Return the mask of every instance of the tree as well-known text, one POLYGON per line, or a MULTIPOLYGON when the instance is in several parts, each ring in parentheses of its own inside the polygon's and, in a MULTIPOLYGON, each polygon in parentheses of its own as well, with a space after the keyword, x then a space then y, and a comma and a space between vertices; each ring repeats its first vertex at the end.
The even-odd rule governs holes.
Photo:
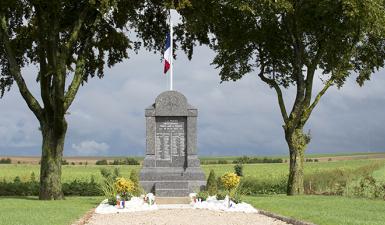
POLYGON ((283 120, 283 128, 290 155, 290 167, 287 190, 287 195, 303 194, 303 178, 304 154, 307 145, 310 141, 310 135, 304 132, 304 127, 310 116, 324 94, 331 86, 335 85, 339 88, 343 85, 348 76, 356 73, 358 85, 363 85, 373 72, 384 66, 385 52, 385 0, 265 0, 261 1, 233 0, 215 1, 198 0, 191 1, 191 5, 179 11, 183 18, 183 22, 176 31, 182 48, 191 57, 197 41, 201 44, 207 44, 217 53, 212 63, 220 69, 221 81, 236 81, 248 73, 255 72, 261 80, 275 90, 280 110, 283 120), (290 111, 287 110, 282 89, 291 86, 295 86, 296 92, 295 98, 290 111), (317 94, 313 87, 314 77, 317 72, 324 85, 317 94))
POLYGON ((209 195, 212 196, 216 195, 218 191, 217 182, 215 173, 213 169, 211 169, 207 180, 206 189, 207 190, 209 195))
POLYGON ((1 69, 0 82, 1 98, 15 81, 23 98, 40 123, 40 129, 43 136, 40 177, 40 199, 59 199, 63 197, 61 186, 61 167, 64 143, 67 126, 65 116, 81 85, 85 84, 89 78, 96 76, 102 79, 105 63, 110 67, 128 57, 127 49, 137 51, 141 45, 150 50, 160 51, 163 47, 163 40, 158 33, 166 33, 167 10, 163 5, 162 1, 96 0, 57 0, 53 1, 35 0, 1 0, 0 5, 0 61, 1 69), (39 70, 36 79, 40 87, 41 101, 33 96, 23 77, 22 68, 31 65, 37 65, 39 70), (134 30, 138 37, 132 40, 127 35, 129 30, 134 30))

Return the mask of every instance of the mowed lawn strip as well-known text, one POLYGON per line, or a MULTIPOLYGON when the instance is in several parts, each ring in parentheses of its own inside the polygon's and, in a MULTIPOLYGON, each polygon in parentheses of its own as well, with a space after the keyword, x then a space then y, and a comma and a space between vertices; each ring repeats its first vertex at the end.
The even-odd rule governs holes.
POLYGON ((18 198, 18 197, 10 198, 12 197, 0 197, 0 225, 69 225, 82 217, 85 213, 99 204, 103 197, 67 197, 66 200, 54 201, 40 201, 35 197, 18 198))
POLYGON ((349 198, 337 196, 294 196, 276 195, 274 196, 268 196, 256 197, 246 196, 242 199, 248 203, 252 204, 254 207, 281 215, 321 225, 383 225, 385 222, 385 201, 381 200, 372 200, 356 198, 349 198))

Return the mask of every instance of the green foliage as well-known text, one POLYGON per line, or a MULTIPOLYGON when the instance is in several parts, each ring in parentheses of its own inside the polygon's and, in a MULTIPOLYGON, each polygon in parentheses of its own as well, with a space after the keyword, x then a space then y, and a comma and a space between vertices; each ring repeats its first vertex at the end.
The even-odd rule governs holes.
MULTIPOLYGON (((8 181, 4 180, 0 182, 0 196, 35 196, 39 194, 39 183, 40 182, 36 181, 35 174, 32 172, 29 180, 21 180, 18 176, 12 181, 8 181)), ((90 181, 85 181, 76 179, 70 182, 62 183, 62 191, 65 196, 98 196, 102 195, 99 184, 95 182, 95 181, 92 175, 90 181)))
POLYGON ((372 164, 353 169, 345 168, 341 168, 325 171, 316 172, 314 173, 305 175, 304 185, 305 189, 305 193, 310 194, 340 195, 344 195, 353 196, 355 195, 353 191, 356 185, 357 181, 365 177, 372 177, 368 176, 376 170, 383 166, 383 163, 372 163, 372 164))
POLYGON ((269 194, 281 194, 286 193, 287 185, 287 179, 284 177, 281 178, 276 180, 272 179, 267 180, 255 178, 256 177, 243 177, 240 184, 239 189, 240 192, 246 195, 250 195, 269 194))
POLYGON ((198 192, 196 198, 198 199, 202 199, 200 200, 205 201, 208 197, 209 195, 207 191, 200 191, 202 192, 198 192))
POLYGON ((219 200, 224 200, 226 196, 228 193, 226 191, 220 190, 222 191, 218 191, 216 195, 216 199, 219 200))
POLYGON ((241 196, 240 191, 239 193, 238 191, 234 193, 230 198, 233 202, 237 204, 242 202, 242 194, 241 196))
POLYGON ((100 171, 100 172, 104 179, 103 180, 101 184, 101 188, 100 188, 103 193, 104 197, 108 199, 108 203, 111 205, 115 205, 116 203, 116 196, 118 193, 115 183, 115 181, 118 176, 117 170, 116 170, 113 172, 111 172, 111 170, 104 168, 103 167, 100 171))
POLYGON ((243 176, 243 164, 239 163, 235 165, 234 166, 234 172, 238 175, 236 176, 241 176, 239 177, 243 176))
POLYGON ((280 158, 270 158, 266 157, 262 158, 254 157, 243 156, 233 160, 234 165, 235 164, 246 164, 263 163, 283 163, 283 160, 280 158))
POLYGON ((208 177, 206 186, 206 190, 210 196, 212 196, 216 195, 216 194, 218 190, 217 186, 217 182, 214 170, 210 170, 209 176, 208 177))
POLYGON ((229 162, 230 161, 221 159, 219 160, 201 160, 201 164, 203 165, 218 164, 229 164, 229 162))
POLYGON ((11 164, 11 162, 12 162, 10 158, 1 158, 0 160, 0 164, 11 164))
POLYGON ((379 198, 385 200, 385 183, 380 183, 375 180, 372 176, 368 175, 361 179, 357 185, 353 186, 353 196, 366 198, 373 199, 379 198))
POLYGON ((109 164, 112 165, 140 165, 140 164, 138 160, 134 158, 126 158, 124 159, 116 159, 111 163, 109 164))
POLYGON ((134 183, 134 188, 133 193, 132 191, 133 196, 140 196, 143 192, 144 194, 144 191, 140 185, 139 180, 139 172, 138 174, 137 170, 131 170, 130 177, 129 176, 130 180, 134 183))
POLYGON ((69 183, 63 183, 62 185, 62 189, 65 196, 99 196, 103 194, 101 191, 100 185, 96 183, 93 176, 92 175, 90 181, 83 181, 75 179, 75 180, 69 183))
POLYGON ((106 159, 101 159, 103 160, 97 160, 95 164, 98 165, 108 165, 108 163, 106 159))
POLYGON ((241 1, 233 0, 215 1, 197 0, 191 2, 191 6, 179 10, 184 22, 176 30, 183 49, 191 59, 195 44, 206 44, 215 51, 216 55, 212 63, 220 70, 221 81, 237 81, 247 74, 252 72, 256 73, 262 81, 275 90, 284 124, 285 137, 290 149, 291 154, 298 156, 299 160, 292 161, 288 183, 288 194, 301 194, 303 190, 303 155, 311 138, 310 134, 306 134, 302 131, 312 112, 328 89, 333 85, 342 86, 350 74, 358 74, 357 81, 359 85, 363 85, 364 81, 369 80, 372 73, 384 66, 385 58, 385 5, 383 0, 366 0, 362 1, 348 0, 335 1, 331 0, 287 1, 241 1), (296 94, 291 111, 287 111, 284 95, 282 89, 290 86, 296 86, 296 94), (319 77, 324 84, 322 88, 318 93, 314 93, 313 86, 316 70, 320 73, 319 77))

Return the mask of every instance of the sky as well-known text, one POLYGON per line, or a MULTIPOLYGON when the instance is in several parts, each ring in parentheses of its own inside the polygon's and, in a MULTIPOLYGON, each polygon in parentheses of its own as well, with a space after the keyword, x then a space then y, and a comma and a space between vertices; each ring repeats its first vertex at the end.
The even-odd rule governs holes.
MULTIPOLYGON (((280 113, 275 92, 259 79, 254 71, 238 81, 220 83, 219 70, 210 64, 215 55, 209 48, 202 46, 194 50, 194 56, 190 62, 182 52, 177 52, 177 59, 174 64, 174 89, 184 94, 187 98, 190 104, 198 108, 198 154, 207 156, 216 155, 279 155, 288 154, 288 149, 285 141, 282 127, 283 123, 280 113)), ((106 68, 104 79, 94 78, 81 87, 66 117, 69 125, 65 142, 64 156, 143 156, 145 151, 145 124, 144 109, 154 103, 155 98, 161 93, 169 89, 169 75, 163 75, 163 66, 160 55, 141 50, 138 55, 130 51, 130 58, 111 68, 106 68)), ((360 87, 355 81, 356 76, 352 75, 341 89, 332 86, 323 97, 311 116, 306 127, 306 131, 310 130, 312 139, 306 153, 374 152, 385 151, 385 69, 373 74, 371 81, 360 87)), ((21 97, 16 85, 0 100, 0 155, 20 155, 37 156, 41 154, 41 144, 42 140, 38 122, 21 97)), ((28 85, 35 96, 40 100, 38 87, 35 81, 37 70, 36 66, 30 66, 22 71, 28 85)), ((294 96, 294 89, 284 89, 286 108, 291 109, 294 96)), ((316 78, 314 95, 320 90, 322 82, 316 78)))

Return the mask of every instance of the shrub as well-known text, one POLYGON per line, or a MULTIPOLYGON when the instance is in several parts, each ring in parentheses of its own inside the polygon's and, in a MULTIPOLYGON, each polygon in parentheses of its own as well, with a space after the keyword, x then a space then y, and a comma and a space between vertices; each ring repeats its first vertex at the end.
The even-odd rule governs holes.
POLYGON ((217 200, 224 200, 227 194, 227 192, 223 191, 218 191, 218 193, 216 195, 217 200))
POLYGON ((0 159, 0 164, 11 164, 12 160, 9 158, 4 158, 0 159))
MULTIPOLYGON (((21 181, 20 177, 15 177, 14 181, 8 182, 4 179, 0 183, 0 196, 35 196, 39 194, 39 182, 37 181, 34 173, 31 173, 30 180, 26 181, 21 181)), ((98 196, 102 195, 101 188, 100 190, 100 185, 96 183, 93 177, 91 177, 90 181, 83 181, 75 180, 71 182, 67 183, 62 183, 62 187, 63 193, 66 196, 76 195, 77 196, 98 196)))
POLYGON ((243 156, 233 161, 234 164, 244 164, 261 163, 282 163, 283 161, 282 159, 278 158, 271 158, 263 157, 265 158, 252 157, 252 158, 245 156, 243 156))
POLYGON ((93 176, 91 176, 90 182, 78 180, 76 179, 69 183, 63 183, 62 185, 62 189, 65 196, 98 196, 102 195, 101 188, 100 190, 100 185, 96 183, 93 176))
POLYGON ((111 161, 110 165, 140 165, 139 161, 134 158, 127 158, 123 159, 115 159, 112 163, 111 161))
POLYGON ((263 180, 252 177, 243 177, 237 190, 241 193, 245 195, 249 195, 268 194, 285 194, 286 192, 287 182, 287 178, 283 177, 279 179, 275 179, 263 180))
POLYGON ((228 161, 226 160, 218 160, 217 164, 228 164, 228 161))
POLYGON ((233 202, 237 204, 242 202, 242 196, 239 192, 235 192, 235 194, 231 197, 230 198, 233 202))
POLYGON ((209 174, 206 186, 206 189, 209 195, 212 196, 216 194, 218 190, 217 185, 217 183, 214 170, 212 169, 211 169, 209 174))
POLYGON ((234 170, 237 176, 243 176, 243 164, 237 163, 239 164, 234 165, 234 170))
MULTIPOLYGON (((372 164, 355 169, 337 169, 319 172, 305 175, 304 180, 304 186, 306 194, 313 194, 336 195, 344 195, 359 196, 358 192, 354 193, 353 189, 357 187, 356 183, 362 178, 367 177, 375 170, 384 164, 378 163, 372 164)), ((364 183, 362 187, 367 187, 364 183)), ((370 183, 368 178, 366 181, 370 183)), ((371 186, 370 184, 368 188, 371 186)))
POLYGON ((385 185, 383 184, 378 183, 372 176, 368 175, 361 179, 357 185, 353 187, 353 191, 354 196, 358 197, 371 198, 369 199, 383 198, 385 201, 385 185))
POLYGON ((224 188, 223 184, 221 180, 221 177, 218 177, 217 180, 217 189, 220 190, 225 190, 225 186, 224 188))
POLYGON ((99 165, 108 165, 107 160, 106 159, 102 159, 102 160, 95 161, 97 162, 94 164, 99 165))
POLYGON ((62 159, 61 163, 63 164, 61 165, 68 165, 70 164, 66 161, 68 160, 63 159, 65 160, 62 159))
POLYGON ((228 191, 230 191, 234 189, 238 186, 240 181, 240 177, 238 176, 234 173, 225 173, 221 178, 223 185, 228 191))
POLYGON ((200 191, 202 192, 198 192, 196 198, 198 199, 202 199, 200 200, 205 201, 208 197, 209 196, 208 192, 204 191, 200 191))
POLYGON ((141 196, 139 195, 143 193, 143 191, 140 185, 139 180, 139 175, 137 171, 135 170, 131 170, 130 176, 130 180, 134 183, 134 188, 132 192, 133 195, 136 196, 141 196))

